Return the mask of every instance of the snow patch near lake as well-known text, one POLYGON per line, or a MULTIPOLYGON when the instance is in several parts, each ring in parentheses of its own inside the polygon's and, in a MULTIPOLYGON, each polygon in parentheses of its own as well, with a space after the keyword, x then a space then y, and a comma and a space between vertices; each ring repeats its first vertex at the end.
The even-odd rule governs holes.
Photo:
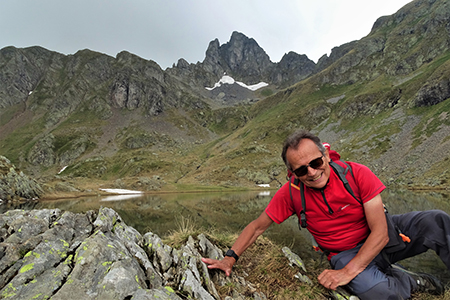
POLYGON ((101 199, 100 201, 104 202, 107 201, 119 201, 133 199, 138 198, 143 196, 143 194, 127 194, 129 195, 124 195, 108 196, 101 199))
POLYGON ((99 189, 101 190, 110 193, 123 195, 132 194, 143 194, 143 192, 142 191, 138 191, 122 189, 99 189))

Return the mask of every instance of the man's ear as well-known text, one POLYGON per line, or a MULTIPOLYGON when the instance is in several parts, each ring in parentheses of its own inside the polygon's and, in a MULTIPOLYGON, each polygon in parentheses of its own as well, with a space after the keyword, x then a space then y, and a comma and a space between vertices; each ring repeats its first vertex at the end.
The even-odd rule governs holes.
POLYGON ((329 153, 329 150, 326 146, 325 149, 325 157, 326 157, 328 162, 330 162, 331 161, 329 153))

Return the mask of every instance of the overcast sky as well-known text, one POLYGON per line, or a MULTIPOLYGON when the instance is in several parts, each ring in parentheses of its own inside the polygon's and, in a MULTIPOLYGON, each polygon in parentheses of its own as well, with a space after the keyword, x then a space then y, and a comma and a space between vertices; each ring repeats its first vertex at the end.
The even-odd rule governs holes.
POLYGON ((0 49, 7 46, 24 47, 38 45, 51 50, 66 54, 71 54, 86 48, 113 56, 125 49, 143 58, 154 60, 164 69, 183 58, 192 63, 203 61, 209 42, 218 38, 221 45, 228 42, 233 31, 238 31, 255 40, 266 52, 273 62, 278 62, 286 52, 292 51, 306 55, 316 62, 324 54, 329 54, 332 48, 363 37, 369 33, 375 21, 381 16, 393 14, 410 1, 405 0, 225 0, 0 0, 0 49))

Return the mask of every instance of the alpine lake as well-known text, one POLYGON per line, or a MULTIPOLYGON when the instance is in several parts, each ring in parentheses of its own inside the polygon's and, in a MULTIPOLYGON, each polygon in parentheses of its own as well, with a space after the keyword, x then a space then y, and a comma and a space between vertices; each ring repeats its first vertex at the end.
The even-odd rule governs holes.
MULTIPOLYGON (((149 232, 157 234, 162 238, 188 224, 193 225, 202 232, 220 232, 239 233, 250 222, 261 214, 277 190, 264 190, 262 187, 260 191, 218 193, 183 193, 119 195, 63 199, 47 201, 36 201, 11 205, 0 205, 0 213, 13 209, 58 209, 80 213, 105 207, 113 208, 122 218, 125 223, 135 228, 142 234, 149 232)), ((388 188, 381 194, 384 202, 391 214, 398 214, 412 211, 438 209, 450 213, 450 191, 425 191, 415 192, 407 190, 393 190, 388 188)), ((297 217, 293 216, 278 226, 275 222, 264 234, 273 241, 291 249, 304 260, 311 259, 326 259, 312 249, 310 236, 306 229, 299 230, 297 217)), ((400 262, 404 266, 413 271, 426 272, 438 277, 445 283, 450 282, 450 273, 433 250, 427 252, 400 262)))

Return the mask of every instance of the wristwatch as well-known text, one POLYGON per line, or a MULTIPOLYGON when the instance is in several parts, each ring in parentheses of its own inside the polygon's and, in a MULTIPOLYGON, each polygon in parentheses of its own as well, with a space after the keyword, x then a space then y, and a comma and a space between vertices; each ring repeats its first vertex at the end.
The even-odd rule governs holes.
POLYGON ((234 250, 229 249, 225 254, 225 256, 232 257, 235 259, 236 262, 239 258, 239 257, 235 252, 234 250))

